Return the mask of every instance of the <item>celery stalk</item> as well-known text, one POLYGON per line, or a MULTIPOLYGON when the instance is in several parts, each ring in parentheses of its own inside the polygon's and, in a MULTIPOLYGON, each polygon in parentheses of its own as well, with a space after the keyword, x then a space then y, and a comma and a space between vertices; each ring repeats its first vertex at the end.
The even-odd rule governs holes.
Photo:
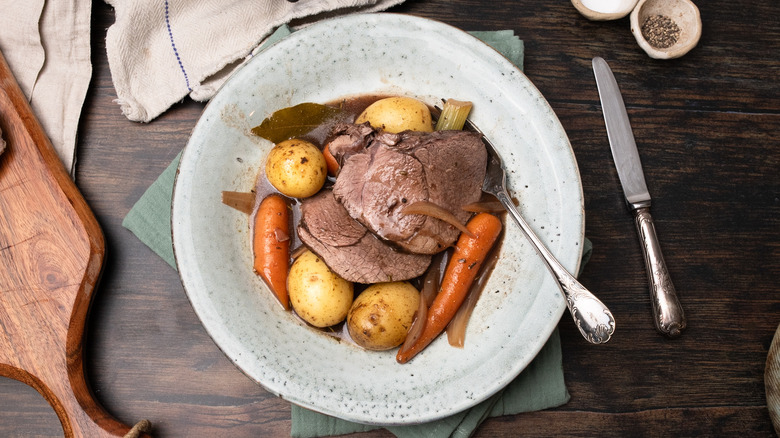
POLYGON ((434 130, 461 130, 463 127, 472 107, 472 102, 460 101, 453 99, 449 99, 443 104, 443 108, 434 130))

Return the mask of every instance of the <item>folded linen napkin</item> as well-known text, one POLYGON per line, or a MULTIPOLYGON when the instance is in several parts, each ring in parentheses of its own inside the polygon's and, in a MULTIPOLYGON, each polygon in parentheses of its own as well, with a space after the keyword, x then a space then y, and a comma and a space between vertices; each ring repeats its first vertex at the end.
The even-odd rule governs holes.
MULTIPOLYGON (((435 437, 469 437, 485 418, 545 409, 565 404, 570 398, 564 382, 559 334, 556 330, 538 355, 520 375, 503 390, 471 409, 437 421, 420 425, 388 427, 391 432, 400 438, 435 437)), ((170 209, 176 172, 180 158, 179 154, 142 196, 124 219, 123 226, 131 231, 157 254, 175 268, 175 263, 171 240, 170 209)), ((295 437, 319 437, 372 430, 378 427, 349 422, 292 405, 291 409, 292 425, 291 435, 295 437)), ((471 32, 506 56, 512 62, 522 68, 524 57, 524 45, 510 29, 505 31, 471 32)), ((592 248, 591 242, 585 238, 581 270, 588 261, 592 248)), ((290 31, 283 25, 271 37, 269 42, 286 36, 290 31)))
POLYGON ((208 100, 231 73, 278 26, 297 20, 304 24, 329 16, 351 13, 380 11, 400 3, 404 0, 235 0, 228 2, 220 0, 104 0, 115 8, 116 22, 107 30, 106 47, 112 77, 122 111, 130 120, 148 122, 188 95, 198 101, 208 100))
POLYGON ((90 38, 91 0, 24 0, 0 0, 0 48, 9 66, 49 139, 64 165, 71 175, 75 175, 76 139, 79 120, 92 73, 90 38))

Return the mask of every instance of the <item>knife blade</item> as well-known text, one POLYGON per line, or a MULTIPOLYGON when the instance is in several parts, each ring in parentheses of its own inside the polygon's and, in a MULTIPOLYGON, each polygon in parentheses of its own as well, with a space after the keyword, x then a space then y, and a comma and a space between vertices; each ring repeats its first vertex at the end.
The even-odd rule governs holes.
POLYGON ((659 332, 669 337, 678 337, 686 326, 685 316, 669 274, 663 257, 650 211, 651 199, 645 180, 639 155, 621 93, 610 67, 604 59, 595 56, 592 62, 595 77, 600 98, 609 142, 619 178, 627 203, 634 214, 635 222, 642 246, 649 284, 655 326, 659 332))

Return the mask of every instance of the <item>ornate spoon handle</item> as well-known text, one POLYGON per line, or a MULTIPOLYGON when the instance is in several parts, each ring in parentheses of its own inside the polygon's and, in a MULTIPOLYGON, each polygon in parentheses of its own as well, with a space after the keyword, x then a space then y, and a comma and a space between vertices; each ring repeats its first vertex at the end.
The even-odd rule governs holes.
POLYGON ((685 316, 669 274, 663 257, 655 229, 653 220, 650 214, 649 207, 641 207, 634 210, 635 214, 635 221, 642 245, 644 258, 647 270, 654 321, 658 331, 669 337, 678 337, 686 326, 685 316))
POLYGON ((567 306, 579 330, 585 339, 594 344, 606 343, 611 337, 615 329, 615 320, 609 309, 569 273, 546 247, 536 235, 519 213, 505 192, 497 194, 497 197, 531 242, 539 255, 542 257, 551 273, 556 277, 558 284, 566 299, 567 306))

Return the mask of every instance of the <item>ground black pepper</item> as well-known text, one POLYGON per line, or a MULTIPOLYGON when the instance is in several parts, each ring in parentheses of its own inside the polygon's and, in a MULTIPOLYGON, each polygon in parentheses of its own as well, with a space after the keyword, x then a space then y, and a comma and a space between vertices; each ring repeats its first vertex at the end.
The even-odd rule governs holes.
POLYGON ((646 18, 643 23, 641 29, 642 35, 648 42, 652 46, 656 48, 666 48, 670 47, 676 43, 680 34, 680 29, 675 22, 668 17, 663 15, 654 15, 646 18))

